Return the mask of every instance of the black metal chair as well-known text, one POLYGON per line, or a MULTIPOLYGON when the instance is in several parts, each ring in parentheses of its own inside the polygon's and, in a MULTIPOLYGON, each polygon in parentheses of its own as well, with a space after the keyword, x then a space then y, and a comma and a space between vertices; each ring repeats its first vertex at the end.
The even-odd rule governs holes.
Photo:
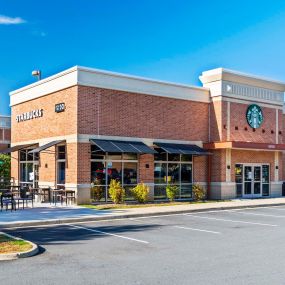
POLYGON ((18 208, 20 208, 20 202, 22 202, 22 204, 23 210, 26 202, 26 207, 28 206, 28 202, 31 202, 33 208, 34 198, 34 193, 31 188, 25 187, 21 189, 20 190, 20 195, 18 197, 14 197, 14 199, 18 204, 18 208))
POLYGON ((1 196, 1 203, 0 201, 1 209, 1 213, 5 205, 6 207, 6 211, 8 210, 8 206, 11 205, 11 211, 15 210, 16 212, 16 202, 13 196, 13 194, 9 193, 3 193, 1 196))

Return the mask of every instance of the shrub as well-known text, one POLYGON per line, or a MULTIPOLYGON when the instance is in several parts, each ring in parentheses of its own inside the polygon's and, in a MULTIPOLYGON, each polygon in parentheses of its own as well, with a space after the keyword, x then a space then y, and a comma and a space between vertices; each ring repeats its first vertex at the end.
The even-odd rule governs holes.
POLYGON ((166 193, 167 197, 170 201, 174 201, 175 197, 178 195, 179 189, 177 186, 173 185, 167 185, 166 189, 166 193))
POLYGON ((109 189, 109 193, 110 197, 115 204, 122 203, 124 201, 125 197, 125 189, 122 187, 120 182, 114 179, 113 178, 110 182, 109 189))
POLYGON ((149 193, 150 190, 148 186, 143 183, 139 183, 138 185, 131 190, 131 192, 134 198, 140 203, 144 203, 148 201, 149 193))
POLYGON ((99 202, 104 196, 104 190, 103 186, 99 185, 101 184, 99 180, 96 178, 94 182, 91 185, 91 197, 97 202, 99 202))
POLYGON ((205 199, 205 192, 204 188, 200 185, 198 184, 194 184, 192 188, 193 198, 196 201, 200 201, 204 199, 205 199))
POLYGON ((11 159, 12 158, 8 155, 2 154, 0 154, 0 177, 3 177, 10 178, 11 159))

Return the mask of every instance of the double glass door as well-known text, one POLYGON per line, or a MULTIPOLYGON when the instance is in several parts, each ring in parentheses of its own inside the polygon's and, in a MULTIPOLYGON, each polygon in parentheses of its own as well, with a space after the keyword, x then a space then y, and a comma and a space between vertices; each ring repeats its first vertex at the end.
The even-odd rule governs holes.
POLYGON ((237 197, 252 198, 256 198, 264 196, 269 196, 269 165, 255 164, 248 165, 246 164, 237 164, 235 168, 236 182, 237 197))
POLYGON ((249 197, 258 197, 262 196, 261 187, 262 189, 261 180, 262 180, 261 175, 261 166, 244 166, 244 195, 242 196, 249 197))

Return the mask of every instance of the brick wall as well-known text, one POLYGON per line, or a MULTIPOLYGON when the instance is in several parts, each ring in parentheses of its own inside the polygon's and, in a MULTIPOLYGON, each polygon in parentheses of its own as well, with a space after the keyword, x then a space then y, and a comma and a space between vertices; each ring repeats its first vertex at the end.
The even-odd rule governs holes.
MULTIPOLYGON (((231 113, 230 122, 230 141, 246 141, 262 143, 276 143, 276 109, 273 108, 261 107, 263 112, 264 120, 261 126, 254 131, 248 124, 246 118, 246 112, 249 104, 232 103, 231 101, 230 108, 230 115, 231 113), (234 129, 238 126, 238 130, 234 129)), ((279 111, 279 121, 280 123, 278 132, 283 130, 281 113, 279 111)), ((278 134, 279 140, 282 141, 282 135, 278 134)))
POLYGON ((12 139, 13 143, 16 143, 25 141, 34 140, 56 136, 60 136, 72 134, 77 134, 77 86, 69 88, 33 100, 12 107, 12 139), (21 122, 16 122, 16 116, 36 109, 43 109, 43 117, 21 122), (61 103, 64 102, 66 107, 65 111, 61 113, 55 113, 55 104, 61 103))
MULTIPOLYGON (((56 156, 55 152, 56 150, 55 146, 51 147, 45 151, 44 151, 40 153, 39 170, 39 177, 40 182, 49 182, 53 184, 55 187, 56 179, 56 156)), ((38 184, 41 186, 41 183, 38 184)))
POLYGON ((224 149, 220 149, 222 150, 213 150, 212 152, 213 154, 211 158, 211 182, 222 182, 226 181, 226 150, 224 149))
MULTIPOLYGON (((240 163, 269 163, 270 165, 270 181, 274 181, 274 173, 275 169, 274 160, 274 152, 266 151, 256 151, 236 150, 232 150, 231 165, 231 179, 233 183, 235 180, 235 174, 234 170, 235 164, 240 163)), ((282 178, 282 167, 278 170, 280 171, 279 176, 281 175, 282 178)))
POLYGON ((18 173, 18 152, 15 152, 11 153, 11 177, 12 177, 17 181, 19 180, 18 173))
POLYGON ((139 182, 149 183, 153 183, 154 181, 154 156, 151 154, 144 154, 139 156, 139 178, 139 182), (146 167, 146 164, 148 164, 149 168, 146 167))
POLYGON ((88 143, 80 143, 79 145, 78 143, 77 160, 77 168, 78 178, 77 183, 82 184, 89 184, 91 181, 91 164, 90 160, 91 156, 91 145, 88 143))
POLYGON ((79 99, 78 128, 80 134, 95 134, 115 136, 122 136, 167 139, 208 141, 208 104, 190 101, 167 98, 155 96, 89 87, 79 86, 79 99))
POLYGON ((193 179, 194 183, 197 182, 207 182, 208 178, 208 157, 206 156, 194 156, 193 159, 193 179))

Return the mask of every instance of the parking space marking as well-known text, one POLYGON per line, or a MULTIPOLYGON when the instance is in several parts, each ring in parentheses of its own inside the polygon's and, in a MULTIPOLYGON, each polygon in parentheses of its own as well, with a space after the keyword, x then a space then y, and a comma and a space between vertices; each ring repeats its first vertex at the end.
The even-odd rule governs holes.
POLYGON ((204 219, 211 220, 223 221, 226 222, 241 223, 255 225, 266 226, 275 227, 279 225, 272 224, 260 223, 254 222, 242 221, 238 220, 224 219, 220 218, 206 217, 198 216, 189 214, 185 214, 185 216, 187 216, 191 217, 204 219))
POLYGON ((69 226, 79 229, 87 230, 88 231, 101 234, 106 235, 112 236, 124 239, 133 241, 146 244, 149 244, 149 242, 141 240, 128 237, 120 235, 110 233, 102 231, 89 228, 81 226, 71 225, 69 226))
POLYGON ((252 215, 259 216, 270 217, 281 218, 285 218, 285 216, 266 214, 256 213, 246 212, 231 210, 227 210, 227 212, 237 213, 247 215, 252 215))
POLYGON ((221 232, 219 232, 207 230, 200 229, 188 227, 180 226, 173 226, 176 228, 189 230, 203 232, 215 234, 221 234, 221 232))

